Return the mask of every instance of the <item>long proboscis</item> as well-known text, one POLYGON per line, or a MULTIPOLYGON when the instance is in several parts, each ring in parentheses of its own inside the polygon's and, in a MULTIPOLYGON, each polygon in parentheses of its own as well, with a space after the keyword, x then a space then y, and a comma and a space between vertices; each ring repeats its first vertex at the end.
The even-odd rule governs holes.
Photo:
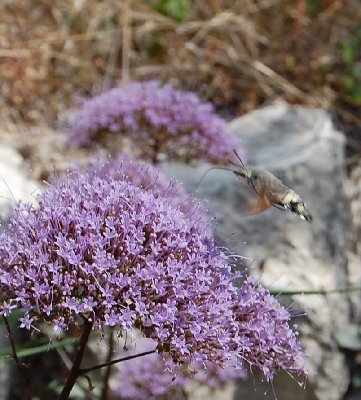
POLYGON ((198 184, 198 185, 194 191, 196 193, 197 191, 200 187, 205 178, 208 174, 210 171, 215 170, 223 170, 231 172, 237 172, 232 169, 231 169, 224 167, 211 167, 207 169, 202 176, 198 184))
MULTIPOLYGON (((205 172, 202 176, 194 192, 197 192, 201 184, 207 175, 211 170, 225 170, 230 172, 237 173, 235 170, 224 167, 212 167, 208 169, 205 172)), ((245 166, 241 158, 235 149, 233 149, 233 151, 237 158, 239 160, 241 164, 241 168, 245 168, 245 166)), ((240 165, 239 165, 234 162, 230 160, 228 160, 228 162, 229 164, 238 168, 240 168, 240 165)))

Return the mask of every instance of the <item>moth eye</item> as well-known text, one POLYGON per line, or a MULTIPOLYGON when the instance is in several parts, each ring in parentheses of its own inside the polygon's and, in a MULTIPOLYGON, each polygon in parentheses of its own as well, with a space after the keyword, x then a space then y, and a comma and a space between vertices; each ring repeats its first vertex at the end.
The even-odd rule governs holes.
POLYGON ((301 206, 300 202, 296 201, 291 201, 289 204, 289 209, 294 212, 299 212, 300 204, 301 206))

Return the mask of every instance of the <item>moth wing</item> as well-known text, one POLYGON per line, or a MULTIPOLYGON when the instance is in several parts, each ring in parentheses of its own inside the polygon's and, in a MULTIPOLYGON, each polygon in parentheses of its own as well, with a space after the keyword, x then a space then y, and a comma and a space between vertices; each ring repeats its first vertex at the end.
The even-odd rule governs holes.
POLYGON ((266 210, 274 205, 264 196, 258 196, 256 199, 251 202, 250 203, 248 210, 248 212, 252 214, 256 214, 266 210))
POLYGON ((274 205, 270 196, 266 196, 258 192, 252 180, 245 178, 238 174, 234 171, 235 175, 239 178, 239 182, 241 182, 237 185, 237 189, 239 196, 239 204, 240 212, 246 214, 255 214, 260 213, 266 210, 274 205))

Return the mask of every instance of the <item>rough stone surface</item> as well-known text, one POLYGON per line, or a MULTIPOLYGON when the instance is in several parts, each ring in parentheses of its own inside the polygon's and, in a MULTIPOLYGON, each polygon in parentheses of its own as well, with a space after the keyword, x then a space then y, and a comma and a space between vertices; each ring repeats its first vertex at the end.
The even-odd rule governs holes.
MULTIPOLYGON (((223 400, 227 400, 235 398, 236 394, 234 385, 230 383, 216 390, 215 389, 211 389, 205 386, 195 385, 194 384, 194 388, 190 387, 188 389, 190 393, 188 400, 211 399, 223 400)), ((244 396, 243 399, 247 399, 244 396)))
MULTIPOLYGON (((350 199, 350 210, 352 217, 352 229, 349 230, 348 235, 348 277, 350 286, 361 286, 361 205, 361 160, 353 169, 348 180, 346 182, 346 190, 347 194, 350 199)), ((354 321, 359 324, 361 323, 361 292, 354 292, 351 297, 352 307, 352 313, 354 321)))
MULTIPOLYGON (((201 165, 196 167, 171 164, 165 166, 164 170, 184 183, 188 191, 196 190, 200 197, 208 199, 210 213, 216 216, 215 228, 217 236, 236 253, 249 257, 245 261, 252 273, 268 287, 281 291, 331 289, 347 286, 349 281, 345 251, 346 234, 349 223, 343 185, 345 179, 344 156, 344 136, 334 129, 327 113, 321 110, 277 104, 253 112, 232 122, 231 127, 240 137, 246 150, 249 165, 255 165, 268 169, 302 197, 314 218, 314 222, 310 224, 289 213, 273 208, 256 215, 248 215, 245 211, 250 192, 231 172, 215 170, 210 171, 200 184, 202 176, 209 166, 201 165)), ((327 295, 299 295, 292 298, 297 302, 292 306, 306 310, 307 316, 300 326, 304 345, 309 354, 310 373, 308 386, 314 392, 307 397, 320 400, 340 400, 346 391, 349 381, 348 371, 343 354, 338 351, 332 336, 334 331, 349 322, 351 307, 347 295, 335 293, 327 295)), ((278 400, 290 399, 279 387, 277 394, 278 400)), ((292 399, 303 399, 304 394, 296 395, 292 399)), ((250 399, 258 399, 250 391, 250 399)))
POLYGON ((8 216, 11 211, 16 200, 31 201, 35 199, 39 185, 37 184, 28 177, 29 173, 27 173, 26 167, 20 154, 10 146, 5 143, 0 141, 0 217, 3 222, 8 216))

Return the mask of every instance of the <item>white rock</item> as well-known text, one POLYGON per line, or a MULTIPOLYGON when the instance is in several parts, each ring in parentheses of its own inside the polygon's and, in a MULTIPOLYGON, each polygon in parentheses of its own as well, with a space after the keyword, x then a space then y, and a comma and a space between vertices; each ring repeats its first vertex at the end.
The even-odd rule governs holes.
MULTIPOLYGON (((22 157, 10 146, 4 143, 0 142, 0 225, 6 224, 7 219, 13 208, 15 200, 31 201, 35 199, 36 192, 39 185, 27 177, 25 166, 22 157)), ((8 394, 11 372, 10 368, 16 368, 13 364, 3 362, 0 366, 0 399, 8 398, 8 394)), ((4 348, 10 345, 8 340, 7 333, 4 326, 1 326, 0 333, 0 347, 4 348)))
POLYGON ((22 158, 20 154, 10 146, 4 143, 0 142, 0 219, 5 220, 11 211, 16 201, 22 200, 23 201, 34 201, 39 189, 39 185, 30 179, 22 158))
MULTIPOLYGON (((343 188, 345 177, 344 136, 333 128, 330 117, 325 111, 303 107, 294 107, 283 104, 277 104, 254 112, 233 121, 230 125, 235 133, 240 137, 246 150, 249 164, 260 166, 269 170, 300 195, 313 215, 314 221, 310 224, 290 213, 273 208, 257 215, 247 216, 245 212, 247 190, 232 173, 224 171, 210 171, 197 190, 200 197, 208 199, 210 212, 216 216, 216 233, 225 244, 237 253, 249 257, 252 272, 265 286, 281 290, 316 290, 333 289, 347 286, 348 282, 345 244, 348 225, 346 201, 343 188)), ((326 296, 318 295, 296 296, 297 308, 305 309, 308 315, 301 329, 304 333, 302 339, 309 356, 310 369, 309 384, 315 387, 313 396, 319 400, 339 400, 347 389, 349 378, 344 356, 338 351, 332 337, 333 332, 348 323, 350 311, 349 300, 345 294, 331 294, 326 296)), ((201 165, 196 167, 169 164, 164 167, 164 171, 177 177, 191 191, 198 187, 202 176, 209 166, 201 165)), ((278 400, 286 399, 281 392, 277 392, 278 400)), ((305 398, 295 396, 293 400, 305 398)))

